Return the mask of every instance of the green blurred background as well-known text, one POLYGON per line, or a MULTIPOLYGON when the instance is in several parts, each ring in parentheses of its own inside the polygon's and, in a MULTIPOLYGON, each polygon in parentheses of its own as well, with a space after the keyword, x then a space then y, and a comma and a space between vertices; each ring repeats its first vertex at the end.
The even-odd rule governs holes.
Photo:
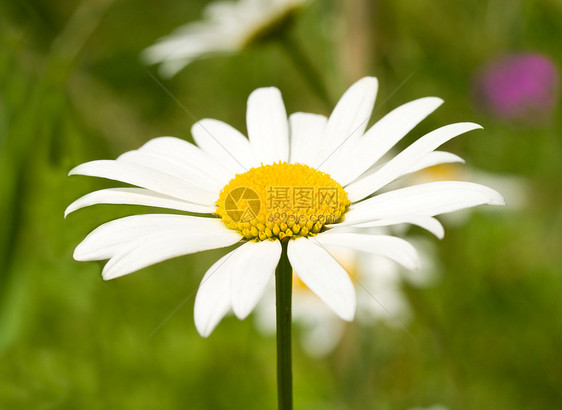
MULTIPOLYGON (((68 171, 81 162, 114 157, 160 135, 171 135, 191 140, 189 129, 195 121, 154 82, 139 59, 140 51, 181 24, 199 19, 206 1, 148 0, 0 0, 0 409, 275 409, 275 338, 261 336, 250 319, 241 322, 228 316, 207 340, 198 336, 192 320, 193 295, 203 274, 222 251, 180 257, 110 282, 101 281, 101 263, 76 263, 72 258, 73 249, 90 230, 107 220, 151 209, 116 206, 93 206, 63 219, 64 207, 86 192, 116 184, 84 177, 66 177, 68 171)), ((438 126, 458 121, 476 121, 486 130, 455 139, 445 148, 464 157, 470 165, 491 172, 516 175, 528 179, 527 207, 492 213, 475 212, 463 227, 449 227, 437 250, 444 273, 436 284, 423 290, 403 285, 415 315, 407 331, 380 323, 366 330, 352 322, 340 346, 325 359, 310 358, 294 343, 295 406, 299 409, 403 409, 440 403, 451 409, 562 409, 562 313, 560 177, 561 132, 560 105, 549 120, 534 124, 501 122, 473 106, 471 84, 476 70, 486 61, 505 52, 530 51, 546 55, 561 67, 562 3, 556 0, 334 1, 318 0, 299 15, 292 32, 321 71, 334 101, 355 80, 364 75, 376 75, 381 83, 375 120, 404 102, 427 95, 441 96, 447 103, 412 132, 409 141, 438 126)), ((163 84, 198 118, 219 118, 245 131, 245 99, 256 86, 273 85, 281 88, 288 110, 328 113, 279 46, 272 42, 229 56, 197 61, 163 84)))

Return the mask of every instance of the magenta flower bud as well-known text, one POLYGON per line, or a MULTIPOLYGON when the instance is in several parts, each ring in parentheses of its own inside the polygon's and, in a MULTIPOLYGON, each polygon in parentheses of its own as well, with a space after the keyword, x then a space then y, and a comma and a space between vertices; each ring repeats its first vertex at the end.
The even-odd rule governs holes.
POLYGON ((549 116, 556 104, 558 95, 559 77, 556 67, 547 57, 536 54, 512 54, 493 60, 482 68, 477 75, 475 83, 475 91, 476 101, 478 106, 503 120, 526 120, 534 122, 543 120, 549 116))

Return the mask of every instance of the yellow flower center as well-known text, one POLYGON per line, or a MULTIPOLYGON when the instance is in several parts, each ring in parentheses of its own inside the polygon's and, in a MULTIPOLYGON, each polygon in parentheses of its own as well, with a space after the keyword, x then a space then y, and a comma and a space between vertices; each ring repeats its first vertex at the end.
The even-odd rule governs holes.
POLYGON ((228 228, 237 231, 248 240, 261 241, 271 239, 288 239, 301 236, 313 236, 325 229, 325 225, 341 222, 350 203, 345 192, 339 183, 332 179, 329 175, 302 164, 290 164, 281 162, 270 165, 264 165, 251 169, 245 173, 236 175, 222 190, 217 201, 217 214, 228 228))

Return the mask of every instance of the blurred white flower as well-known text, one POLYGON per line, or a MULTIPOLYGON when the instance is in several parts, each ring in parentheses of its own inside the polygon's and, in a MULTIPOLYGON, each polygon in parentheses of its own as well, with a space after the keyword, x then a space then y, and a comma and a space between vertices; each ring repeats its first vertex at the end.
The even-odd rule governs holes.
MULTIPOLYGON (((345 268, 352 278, 357 294, 357 308, 356 319, 360 326, 369 327, 380 321, 392 327, 406 326, 412 317, 411 308, 402 288, 405 282, 414 287, 426 287, 434 283, 440 273, 433 243, 427 240, 409 237, 408 241, 414 244, 419 253, 422 264, 419 270, 411 271, 381 256, 368 253, 360 253, 340 248, 328 248, 333 257, 345 268)), ((299 327, 302 346, 306 353, 314 357, 320 357, 330 353, 338 345, 345 331, 346 323, 331 311, 298 277, 298 273, 294 272, 293 281, 293 321, 299 327)), ((275 296, 274 281, 271 281, 268 290, 256 308, 255 321, 258 330, 267 335, 275 335, 275 296)), ((378 234, 389 233, 378 229, 378 234)))
POLYGON ((161 39, 157 43, 143 51, 142 58, 147 64, 161 64, 159 73, 165 77, 172 77, 192 61, 217 55, 236 52, 254 43, 265 40, 283 30, 293 17, 296 12, 309 0, 240 0, 236 1, 218 1, 210 3, 204 10, 204 20, 183 25, 167 36, 161 39))
POLYGON ((197 145, 170 136, 153 139, 138 150, 127 152, 115 160, 92 161, 75 167, 69 174, 106 178, 137 186, 96 191, 79 198, 67 208, 66 214, 93 204, 135 204, 208 215, 149 214, 130 216, 103 224, 88 235, 75 249, 74 259, 84 261, 109 259, 102 272, 103 279, 113 279, 177 256, 239 244, 237 248, 218 260, 205 274, 195 298, 194 314, 196 327, 202 336, 208 336, 231 308, 240 320, 248 316, 263 295, 280 259, 283 242, 287 244, 287 255, 291 265, 305 284, 342 319, 349 321, 355 317, 357 300, 354 285, 345 270, 327 251, 326 247, 344 248, 385 256, 412 270, 420 266, 418 254, 410 242, 394 236, 377 234, 370 228, 414 223, 442 238, 445 229, 434 216, 480 205, 504 205, 504 200, 498 192, 479 184, 456 181, 434 182, 378 193, 385 186, 404 175, 433 165, 460 160, 456 155, 434 150, 456 136, 481 127, 472 123, 458 123, 444 126, 425 135, 386 162, 380 161, 395 144, 443 102, 435 97, 422 98, 398 107, 367 130, 378 86, 376 78, 365 77, 348 89, 329 117, 297 112, 288 119, 280 91, 273 87, 254 90, 248 100, 247 117, 248 139, 226 123, 209 119, 198 121, 191 130, 197 145))
MULTIPOLYGON (((506 208, 512 210, 517 210, 525 208, 528 203, 529 185, 525 178, 518 176, 488 172, 465 165, 461 163, 448 163, 438 165, 421 170, 407 176, 402 180, 396 182, 396 186, 403 186, 441 181, 477 181, 498 191, 501 192, 506 202, 506 208)), ((471 213, 471 210, 462 210, 451 214, 443 215, 443 219, 447 224, 452 225, 459 226, 466 223, 471 213)), ((498 208, 490 207, 481 211, 488 212, 493 212, 498 208)))

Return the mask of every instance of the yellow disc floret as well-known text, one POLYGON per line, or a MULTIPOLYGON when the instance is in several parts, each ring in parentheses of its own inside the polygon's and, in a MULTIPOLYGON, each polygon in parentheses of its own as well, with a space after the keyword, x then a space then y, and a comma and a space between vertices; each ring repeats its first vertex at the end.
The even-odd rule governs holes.
POLYGON ((217 201, 217 214, 228 228, 237 231, 248 240, 288 239, 301 236, 312 236, 324 230, 326 225, 341 222, 350 202, 342 186, 327 174, 302 164, 279 163, 252 168, 245 173, 236 175, 222 190, 217 201))

